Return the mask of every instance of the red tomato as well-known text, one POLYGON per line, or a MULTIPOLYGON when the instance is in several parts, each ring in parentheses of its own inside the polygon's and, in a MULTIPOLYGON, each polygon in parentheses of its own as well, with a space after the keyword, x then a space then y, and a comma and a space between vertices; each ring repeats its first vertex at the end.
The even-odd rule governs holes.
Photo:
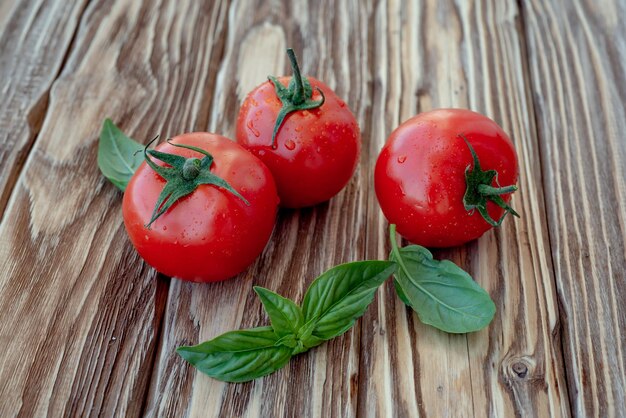
MULTIPOLYGON (((459 245, 479 237, 492 227, 476 208, 467 210, 464 204, 464 196, 466 192, 466 169, 476 167, 467 140, 477 155, 482 171, 495 170, 498 178, 488 182, 487 188, 514 185, 518 177, 518 166, 516 152, 508 136, 493 120, 472 111, 459 109, 440 109, 417 115, 405 122, 390 135, 378 158, 375 170, 375 190, 382 210, 389 222, 397 225, 397 231, 411 242, 428 247, 447 247, 459 245)), ((505 210, 485 196, 480 195, 487 199, 486 211, 493 221, 501 220, 505 210)), ((510 191, 501 195, 501 203, 507 206, 511 196, 510 191)))
MULTIPOLYGON (((323 99, 318 89, 322 91, 325 99, 320 107, 294 111, 286 116, 277 133, 274 145, 272 139, 274 127, 283 104, 277 94, 273 83, 269 81, 262 84, 249 93, 240 110, 237 122, 236 133, 237 142, 257 156, 266 164, 272 173, 276 182, 281 206, 294 208, 314 205, 329 199, 343 189, 350 179, 356 168, 360 151, 360 133, 356 119, 346 104, 326 85, 317 79, 308 77, 312 92, 311 101, 319 101, 323 99)), ((290 82, 291 77, 282 77, 276 80, 286 88, 290 82)))
MULTIPOLYGON (((225 189, 212 184, 201 184, 190 194, 180 199, 152 223, 149 229, 144 225, 149 223, 157 200, 167 181, 144 162, 138 169, 127 186, 123 201, 123 216, 126 229, 133 244, 143 259, 157 270, 169 276, 191 281, 204 282, 220 281, 236 275, 248 267, 265 247, 273 228, 278 202, 276 188, 270 172, 262 162, 233 141, 221 136, 207 133, 189 133, 172 138, 172 143, 198 147, 209 153, 215 159, 208 165, 210 172, 224 180, 250 204, 225 189)), ((188 158, 203 158, 202 153, 162 143, 155 150, 188 158)), ((156 162, 160 167, 167 167, 164 163, 156 162)))

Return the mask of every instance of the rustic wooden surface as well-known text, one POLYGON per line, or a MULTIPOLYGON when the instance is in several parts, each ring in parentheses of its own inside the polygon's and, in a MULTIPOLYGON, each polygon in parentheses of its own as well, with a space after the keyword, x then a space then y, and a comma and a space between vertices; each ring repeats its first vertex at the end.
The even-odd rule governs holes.
POLYGON ((618 0, 333 1, 307 2, 148 0, 3 0, 0 11, 0 255, 0 417, 15 416, 367 416, 396 417, 433 416, 620 416, 626 412, 626 308, 626 3, 618 0), (282 371, 247 384, 224 384, 193 371, 174 352, 175 347, 208 339, 228 330, 268 323, 251 286, 262 285, 299 301, 311 280, 333 265, 352 260, 387 257, 387 226, 373 195, 373 166, 385 138, 399 123, 418 112, 438 107, 467 107, 491 116, 512 135, 521 161, 520 189, 512 203, 523 216, 463 247, 435 252, 462 265, 491 293, 499 311, 488 329, 467 335, 449 335, 424 325, 395 297, 391 283, 385 284, 363 318, 347 334, 292 360, 282 371), (159 132, 164 137, 187 131, 207 130, 233 136, 236 111, 246 92, 272 74, 286 73, 285 47, 294 46, 306 72, 324 80, 346 100, 358 118, 364 139, 360 165, 348 187, 329 202, 306 210, 281 211, 271 241, 256 263, 236 279, 212 285, 190 284, 160 276, 141 262, 126 237, 121 219, 121 194, 101 177, 96 165, 97 135, 104 117, 112 117, 130 136, 146 140, 159 132))

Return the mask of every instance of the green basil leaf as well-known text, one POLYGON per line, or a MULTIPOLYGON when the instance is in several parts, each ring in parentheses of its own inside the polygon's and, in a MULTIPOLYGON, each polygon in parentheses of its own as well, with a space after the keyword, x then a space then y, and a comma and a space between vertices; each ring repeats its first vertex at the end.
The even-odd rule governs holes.
POLYGON ((295 335, 303 324, 304 322, 302 311, 294 302, 262 287, 256 286, 253 288, 258 295, 270 319, 274 331, 279 338, 289 335, 295 335))
POLYGON ((286 346, 276 345, 278 338, 271 327, 261 327, 251 329, 228 332, 219 336, 214 339, 195 346, 184 346, 177 349, 177 353, 200 371, 218 380, 230 382, 246 382, 267 375, 285 366, 291 357, 292 349, 286 346))
POLYGON ((305 319, 305 328, 310 328, 310 337, 304 334, 305 345, 309 346, 313 343, 319 343, 319 339, 326 340, 331 339, 342 334, 352 327, 356 319, 361 316, 372 301, 378 288, 396 269, 395 263, 384 261, 362 261, 339 265, 329 270, 316 279, 309 288, 304 298, 302 309, 305 319))
POLYGON ((98 165, 102 174, 121 190, 124 191, 128 183, 136 170, 143 161, 144 157, 142 151, 144 146, 125 135, 110 119, 105 119, 100 135, 98 150, 98 165))
POLYGON ((392 239, 393 250, 390 255, 390 260, 397 262, 399 267, 394 276, 398 296, 416 312, 422 322, 450 333, 464 333, 482 329, 490 323, 495 313, 495 305, 488 293, 475 282, 469 274, 449 260, 436 261, 426 248, 416 245, 411 245, 398 249, 392 239))
POLYGON ((244 382, 269 374, 283 367, 292 356, 306 351, 310 348, 347 331, 362 314, 373 299, 377 288, 396 270, 396 264, 389 261, 365 261, 340 265, 324 273, 311 284, 305 296, 302 310, 293 302, 267 289, 254 287, 270 317, 273 326, 229 332, 207 342, 191 347, 180 347, 176 350, 183 358, 204 373, 219 380, 234 382, 244 382))

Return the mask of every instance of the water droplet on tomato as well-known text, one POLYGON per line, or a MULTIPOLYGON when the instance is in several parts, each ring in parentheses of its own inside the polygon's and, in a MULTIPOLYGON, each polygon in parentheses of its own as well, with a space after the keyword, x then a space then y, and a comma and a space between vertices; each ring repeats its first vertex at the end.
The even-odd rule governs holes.
POLYGON ((405 162, 407 157, 405 156, 407 155, 402 155, 397 158, 398 163, 402 164, 403 163, 405 162))
POLYGON ((264 156, 265 154, 265 150, 260 150, 258 153, 259 156, 264 156))
POLYGON ((289 150, 294 150, 296 145, 294 141, 290 139, 285 142, 285 147, 289 150))
POLYGON ((338 100, 338 105, 343 108, 344 107, 346 106, 346 103, 342 100, 338 100))
POLYGON ((247 122, 247 126, 254 136, 258 138, 260 136, 260 132, 254 127, 252 119, 247 122))
POLYGON ((147 242, 149 240, 149 236, 147 235, 144 236, 144 237, 147 242))
POLYGON ((295 129, 296 133, 297 132, 303 131, 301 130, 303 129, 301 125, 298 125, 295 129))
POLYGON ((162 230, 163 228, 163 231, 165 231, 167 230, 167 226, 163 226, 162 230))

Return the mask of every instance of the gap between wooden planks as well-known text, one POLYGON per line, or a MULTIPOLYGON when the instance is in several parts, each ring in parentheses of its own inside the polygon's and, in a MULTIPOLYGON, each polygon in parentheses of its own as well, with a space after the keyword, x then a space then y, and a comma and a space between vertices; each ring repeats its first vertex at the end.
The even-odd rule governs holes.
MULTIPOLYGON (((45 124, 15 192, 0 231, 3 238, 0 262, 9 274, 1 283, 0 310, 14 318, 31 315, 30 322, 8 321, 0 335, 22 358, 7 356, 1 374, 11 373, 12 403, 2 404, 2 411, 79 413, 89 411, 136 415, 151 380, 145 413, 313 415, 329 410, 331 415, 438 415, 444 411, 453 415, 567 414, 554 288, 544 213, 540 157, 527 78, 523 35, 515 2, 467 3, 323 3, 315 7, 300 3, 282 9, 247 2, 217 3, 206 9, 189 2, 145 4, 117 1, 112 4, 91 2, 70 58, 54 88, 45 124), (394 299, 391 287, 383 289, 359 328, 295 361, 276 375, 242 386, 222 384, 191 372, 172 352, 176 345, 205 339, 229 329, 266 323, 250 290, 253 282, 298 298, 313 277, 336 262, 387 255, 386 230, 372 194, 371 175, 374 159, 386 135, 402 120, 420 110, 444 105, 468 106, 492 116, 512 133, 522 161, 522 191, 515 201, 525 217, 465 248, 439 253, 464 265, 491 291, 499 307, 499 316, 488 330, 467 336, 449 336, 423 326, 394 299), (257 265, 239 279, 208 287, 171 281, 161 343, 157 339, 161 297, 151 273, 142 267, 120 229, 119 198, 94 169, 96 133, 103 116, 112 116, 137 138, 203 128, 229 134, 241 96, 269 73, 285 72, 283 50, 287 44, 302 52, 305 71, 330 82, 355 110, 365 134, 361 169, 347 190, 328 204, 310 210, 283 213, 270 245, 257 265), (52 181, 68 191, 61 181, 76 178, 72 150, 91 165, 73 199, 65 201, 45 188, 52 181), (159 345, 156 367, 151 373, 153 352, 159 345)), ((569 383, 574 412, 601 411, 604 378, 591 396, 577 394, 582 377, 574 374, 569 383)), ((624 149, 610 141, 619 154, 612 159, 619 162, 624 149)), ((572 281, 561 274, 556 281, 562 286, 572 281)), ((617 198, 623 200, 622 188, 617 177, 617 198)), ((620 374, 608 376, 619 385, 620 374)), ((602 357, 589 359, 592 368, 602 357)), ((573 366, 584 361, 573 356, 573 366)))

